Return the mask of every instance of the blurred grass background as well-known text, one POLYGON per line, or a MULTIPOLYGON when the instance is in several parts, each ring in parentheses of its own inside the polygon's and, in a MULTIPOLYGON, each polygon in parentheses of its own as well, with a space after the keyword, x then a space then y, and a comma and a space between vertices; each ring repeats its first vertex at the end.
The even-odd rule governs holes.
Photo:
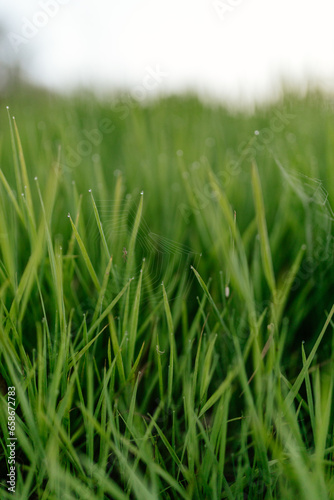
MULTIPOLYGON (((102 312, 134 275, 130 293, 124 291, 107 322, 112 337, 99 336, 90 353, 83 352, 81 360, 68 350, 62 384, 63 393, 77 363, 83 394, 87 391, 88 403, 80 412, 74 401, 85 396, 67 396, 79 442, 75 442, 67 420, 59 420, 76 449, 94 461, 132 498, 144 498, 148 490, 153 498, 221 498, 245 498, 286 498, 295 493, 304 498, 326 498, 333 489, 330 433, 324 437, 322 469, 315 469, 316 484, 307 492, 296 478, 298 466, 304 479, 306 473, 298 461, 285 466, 286 455, 278 451, 282 437, 264 451, 258 443, 277 422, 267 424, 264 397, 270 398, 270 385, 266 377, 272 365, 293 384, 303 368, 301 345, 310 353, 333 303, 333 213, 331 207, 334 193, 334 101, 316 91, 303 96, 287 92, 281 101, 256 108, 253 112, 233 110, 215 102, 204 102, 194 95, 166 97, 139 103, 123 96, 100 99, 86 92, 64 97, 27 87, 8 93, 0 99, 0 166, 10 188, 1 182, 1 296, 4 340, 11 335, 10 321, 16 324, 10 346, 17 350, 15 358, 2 346, 2 376, 8 384, 20 363, 26 367, 22 391, 28 390, 31 409, 40 389, 34 360, 48 334, 53 348, 48 372, 57 378, 56 357, 70 320, 74 352, 79 352, 92 337, 96 311, 102 312), (106 404, 113 415, 116 400, 125 422, 116 424, 117 432, 135 440, 145 433, 145 425, 134 424, 134 403, 138 414, 146 415, 166 398, 169 410, 162 429, 174 450, 193 438, 200 443, 205 431, 193 430, 199 423, 190 416, 191 401, 184 401, 188 394, 187 375, 194 384, 194 410, 198 415, 223 381, 240 361, 234 339, 238 339, 248 376, 259 369, 253 385, 231 381, 229 438, 224 465, 229 486, 214 481, 221 468, 213 460, 209 486, 205 484, 209 474, 202 462, 207 456, 203 442, 199 451, 178 453, 189 473, 184 471, 170 449, 163 451, 148 431, 157 461, 175 479, 175 467, 182 471, 182 493, 163 489, 164 478, 158 482, 142 454, 141 474, 151 477, 142 491, 133 476, 127 484, 122 459, 112 472, 98 460, 92 430, 102 439, 104 434, 92 423, 102 410, 95 407, 103 388, 103 367, 119 357, 115 334, 120 345, 129 330, 131 348, 124 355, 125 379, 120 365, 112 375, 106 404), (43 217, 35 176, 44 199, 51 240, 45 231, 42 252, 34 270, 37 274, 23 301, 17 298, 20 281, 39 240, 33 237, 33 225, 38 229, 43 217), (300 259, 281 318, 277 312, 277 353, 259 368, 258 363, 275 315, 275 287, 288 290, 286 279, 300 252, 300 259), (14 138, 14 155, 6 106, 17 123, 30 185, 35 224, 29 218, 28 196, 22 182, 23 198, 19 191, 15 163, 22 169, 18 139, 14 138), (265 480, 265 489, 255 490, 249 484, 249 471, 256 471, 255 485, 264 459, 262 453, 282 468, 283 480, 265 480), (110 289, 106 288, 101 310, 96 309, 99 292, 110 254, 113 258, 110 289), (262 427, 242 422, 243 415, 253 411, 248 390, 250 386, 262 427), (166 376, 154 355, 161 350, 174 364, 166 376), (271 255, 265 252, 259 212, 265 217, 271 255), (258 344, 250 359, 246 353, 253 328, 258 331, 258 344), (201 368, 196 365, 196 348, 202 331, 204 335, 201 368), (271 259, 276 285, 270 283, 264 259, 271 259), (107 251, 94 212, 94 200, 106 235, 107 251), (256 191, 256 171, 262 187, 264 213, 256 191), (42 317, 48 325, 44 340, 38 339, 42 317), (20 222, 12 198, 16 199, 25 219, 20 222), (133 378, 139 367, 144 372, 139 384, 133 378), (169 429, 171 411, 180 420, 169 429), (77 228, 85 252, 74 235, 73 225, 77 228), (136 220, 142 209, 141 224, 136 236, 136 220), (195 352, 189 347, 196 337, 195 352), (86 264, 89 256, 94 272, 86 264), (110 337, 114 343, 111 357, 110 337), (201 277, 194 275, 192 264, 201 277), (253 326, 250 309, 255 313, 253 326), (226 198, 232 212, 223 203, 226 198), (246 399, 238 397, 246 390, 246 399)), ((40 498, 47 484, 49 498, 58 498, 57 487, 30 457, 27 449, 22 451, 21 492, 40 498)), ((295 415, 307 453, 313 454, 312 419, 323 425, 314 411, 306 385, 297 390, 303 418, 298 421, 299 409, 295 415)), ((316 353, 314 372, 326 374, 333 382, 333 337, 328 333, 316 353)), ((99 490, 91 476, 80 473, 80 480, 99 498, 114 498, 104 483, 99 490)), ((72 457, 64 459, 56 446, 50 457, 76 477, 79 468, 72 457)), ((67 498, 80 498, 80 486, 68 482, 67 498)), ((221 418, 216 412, 206 427, 208 440, 221 418)), ((315 399, 328 390, 317 377, 314 382, 315 399)), ((43 395, 49 403, 54 387, 46 378, 43 395)), ((126 461, 131 447, 120 448, 126 461)), ((331 412, 326 429, 334 428, 331 412)), ((280 393, 274 377, 275 399, 280 393)), ((37 421, 44 414, 39 405, 37 421)))

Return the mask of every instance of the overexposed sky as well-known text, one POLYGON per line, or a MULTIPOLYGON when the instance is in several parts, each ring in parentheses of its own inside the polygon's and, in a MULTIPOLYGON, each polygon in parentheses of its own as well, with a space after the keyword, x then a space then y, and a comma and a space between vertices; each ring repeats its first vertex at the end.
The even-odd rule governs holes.
POLYGON ((236 101, 266 98, 279 87, 282 80, 294 82, 303 88, 310 81, 328 90, 334 89, 334 0, 194 0, 73 0, 14 0, 5 4, 0 5, 0 18, 5 27, 4 38, 7 59, 22 58, 30 78, 59 90, 72 88, 76 85, 107 89, 123 85, 136 96, 167 90, 193 89, 236 101))

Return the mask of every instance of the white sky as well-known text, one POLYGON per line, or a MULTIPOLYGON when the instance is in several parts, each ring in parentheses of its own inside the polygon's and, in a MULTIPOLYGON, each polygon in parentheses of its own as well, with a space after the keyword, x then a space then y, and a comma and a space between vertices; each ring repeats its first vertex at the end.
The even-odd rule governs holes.
POLYGON ((130 92, 146 94, 157 91, 190 88, 238 101, 265 98, 278 87, 282 79, 295 82, 304 88, 308 81, 316 82, 327 90, 334 89, 334 0, 328 0, 192 0, 70 0, 6 0, 0 0, 0 19, 4 23, 7 57, 21 57, 31 78, 55 88, 67 90, 76 85, 107 89, 116 85, 126 85, 130 92), (17 55, 8 37, 9 33, 26 37, 16 40, 18 51, 17 55), (42 27, 32 28, 37 33, 27 34, 27 19, 35 24, 46 24, 42 27), (156 80, 148 75, 157 67, 165 74, 156 80), (43 5, 56 10, 54 14, 41 14, 43 5), (221 7, 221 16, 217 11, 221 7))

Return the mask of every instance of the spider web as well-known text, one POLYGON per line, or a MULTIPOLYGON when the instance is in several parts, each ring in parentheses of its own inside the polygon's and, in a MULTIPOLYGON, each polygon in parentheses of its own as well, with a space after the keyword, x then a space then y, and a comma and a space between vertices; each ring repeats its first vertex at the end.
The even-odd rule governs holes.
MULTIPOLYGON (((132 196, 128 195, 125 200, 118 202, 114 200, 95 200, 110 254, 113 256, 113 261, 110 282, 108 286, 109 293, 118 293, 130 278, 138 276, 143 268, 141 295, 141 302, 145 302, 156 297, 156 302, 162 298, 161 285, 163 281, 167 294, 170 290, 169 300, 175 300, 181 294, 186 297, 191 286, 194 275, 189 266, 197 267, 201 254, 183 244, 151 231, 147 221, 142 215, 136 239, 134 264, 130 276, 127 262, 130 258, 129 251, 130 241, 137 213, 137 206, 132 196)), ((101 238, 93 211, 89 216, 88 231, 88 237, 93 241, 94 245, 101 245, 101 238)), ((136 286, 131 286, 130 295, 136 293, 136 286)))
POLYGON ((325 251, 329 253, 329 247, 332 236, 332 228, 334 220, 334 214, 329 199, 329 195, 321 180, 316 178, 312 178, 300 172, 284 168, 282 164, 275 157, 275 162, 279 168, 283 178, 297 196, 301 202, 305 212, 305 229, 309 259, 315 252, 315 246, 319 245, 323 246, 325 251))

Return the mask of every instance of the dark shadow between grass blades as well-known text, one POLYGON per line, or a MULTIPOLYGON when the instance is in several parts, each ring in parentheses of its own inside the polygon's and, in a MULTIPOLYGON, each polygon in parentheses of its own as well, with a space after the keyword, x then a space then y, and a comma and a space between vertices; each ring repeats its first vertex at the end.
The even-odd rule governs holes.
MULTIPOLYGON (((141 295, 141 303, 150 302, 153 306, 162 299, 161 285, 163 281, 169 300, 174 300, 179 297, 187 298, 194 278, 190 265, 197 266, 202 254, 178 242, 161 235, 153 233, 142 215, 136 239, 134 265, 129 271, 127 264, 129 245, 137 213, 137 207, 135 203, 135 196, 127 195, 126 199, 120 203, 115 200, 95 200, 110 254, 113 259, 112 271, 107 290, 107 295, 113 295, 118 292, 132 276, 136 280, 143 268, 141 295)), ((102 256, 103 252, 101 239, 93 211, 92 209, 88 220, 87 236, 97 251, 100 247, 102 256)), ((136 294, 136 287, 132 286, 130 290, 130 300, 136 294)))

